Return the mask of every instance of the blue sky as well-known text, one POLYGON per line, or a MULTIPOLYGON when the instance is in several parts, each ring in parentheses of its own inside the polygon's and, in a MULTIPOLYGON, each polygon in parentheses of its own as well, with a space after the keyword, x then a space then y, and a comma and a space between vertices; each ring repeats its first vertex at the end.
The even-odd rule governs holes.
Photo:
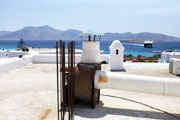
POLYGON ((0 30, 15 30, 20 29, 26 26, 36 26, 49 25, 53 27, 61 30, 72 29, 78 29, 84 31, 89 29, 93 29, 99 32, 134 32, 132 33, 144 32, 163 33, 169 35, 180 37, 180 0, 0 0, 0 30))

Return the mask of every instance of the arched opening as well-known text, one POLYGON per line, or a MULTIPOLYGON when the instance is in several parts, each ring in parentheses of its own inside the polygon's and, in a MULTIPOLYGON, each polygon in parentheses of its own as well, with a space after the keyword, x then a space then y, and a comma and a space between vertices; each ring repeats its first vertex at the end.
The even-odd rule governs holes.
POLYGON ((116 54, 117 56, 119 52, 117 48, 116 50, 116 54))

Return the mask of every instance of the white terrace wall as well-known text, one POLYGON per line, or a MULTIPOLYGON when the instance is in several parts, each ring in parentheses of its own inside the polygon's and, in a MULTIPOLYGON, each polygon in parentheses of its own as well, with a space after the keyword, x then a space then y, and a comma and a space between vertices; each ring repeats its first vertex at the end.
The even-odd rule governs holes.
POLYGON ((17 52, 19 51, 16 52, 12 51, 14 52, 9 52, 9 58, 22 56, 24 55, 28 55, 30 53, 26 52, 17 52))
MULTIPOLYGON (((56 55, 54 54, 36 54, 38 55, 34 55, 32 61, 34 64, 55 64, 56 62, 56 55)), ((77 54, 75 57, 75 63, 78 63, 80 61, 81 57, 82 56, 77 54)), ((68 63, 68 57, 66 54, 65 59, 66 60, 65 63, 68 63)))
POLYGON ((0 59, 0 74, 13 70, 14 70, 23 66, 25 66, 32 63, 32 55, 28 55, 24 56, 21 58, 16 57, 12 58, 4 58, 0 59))
POLYGON ((6 51, 0 51, 0 58, 9 58, 9 53, 6 51))
MULTIPOLYGON (((36 55, 25 55, 21 58, 17 57, 11 58, 1 58, 0 61, 0 74, 13 70, 14 70, 23 66, 25 66, 29 64, 55 64, 56 62, 56 55, 50 54, 38 54, 36 55)), ((80 62, 81 56, 81 54, 76 54, 75 58, 75 62, 76 64, 80 62)), ((106 61, 108 64, 109 60, 109 56, 107 55, 101 55, 102 61, 106 61)), ((68 61, 68 57, 66 54, 66 64, 68 61)))
MULTIPOLYGON (((36 54, 38 55, 34 55, 33 58, 32 62, 35 64, 55 64, 56 62, 56 55, 54 54, 36 54)), ((105 62, 109 63, 109 55, 101 55, 101 60, 103 61, 107 61, 105 62)), ((81 54, 76 54, 75 57, 75 62, 76 64, 80 62, 81 58, 81 54)), ((65 63, 68 63, 68 57, 66 54, 65 59, 66 60, 65 63)))
POLYGON ((0 51, 0 58, 10 58, 17 57, 25 55, 26 55, 30 54, 28 52, 16 51, 0 51))

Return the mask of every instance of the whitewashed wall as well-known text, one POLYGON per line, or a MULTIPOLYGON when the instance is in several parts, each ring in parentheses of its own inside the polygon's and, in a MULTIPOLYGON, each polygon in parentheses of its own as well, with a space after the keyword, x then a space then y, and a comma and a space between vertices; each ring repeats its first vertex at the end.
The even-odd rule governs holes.
MULTIPOLYGON (((21 58, 17 57, 11 58, 1 58, 0 61, 0 74, 13 70, 14 70, 23 66, 25 66, 29 64, 55 64, 56 62, 56 55, 50 54, 38 54, 36 55, 25 55, 21 58)), ((81 58, 81 54, 76 54, 75 58, 75 62, 76 64, 80 62, 81 58)), ((106 61, 108 64, 109 60, 109 56, 107 55, 103 55, 101 56, 102 60, 102 61, 106 61)), ((66 58, 66 64, 68 61, 68 57, 66 54, 65 58, 66 56, 65 60, 66 58)))
MULTIPOLYGON (((54 54, 38 54, 33 56, 33 60, 32 60, 34 64, 55 64, 56 62, 56 55, 54 54)), ((82 55, 77 54, 75 57, 75 62, 76 64, 80 62, 81 56, 82 55)), ((66 60, 65 63, 68 63, 68 57, 66 54, 65 59, 66 60)))
POLYGON ((0 51, 0 58, 9 58, 9 53, 6 51, 0 51))
POLYGON ((19 57, 20 55, 24 56, 22 55, 28 55, 30 53, 26 52, 22 52, 18 51, 17 52, 13 51, 14 52, 9 52, 9 58, 15 57, 19 57))
POLYGON ((101 54, 101 61, 106 61, 107 65, 109 62, 110 55, 108 54, 101 54))
POLYGON ((21 58, 16 57, 12 58, 4 58, 0 59, 0 74, 13 70, 14 70, 23 66, 25 66, 29 64, 32 64, 32 55, 26 55, 28 56, 24 56, 21 58))
POLYGON ((30 54, 28 52, 16 51, 0 51, 0 58, 8 58, 19 57, 21 54, 21 56, 30 54))
MULTIPOLYGON (((33 63, 38 64, 38 63, 41 64, 55 64, 56 62, 56 55, 54 54, 38 54, 33 56, 33 61, 32 59, 33 63)), ((107 61, 105 62, 109 63, 109 55, 101 55, 101 60, 103 61, 107 61)), ((75 62, 76 64, 80 62, 81 58, 81 54, 76 54, 75 57, 75 62)), ((65 63, 68 63, 68 57, 66 54, 65 59, 66 60, 65 63)))

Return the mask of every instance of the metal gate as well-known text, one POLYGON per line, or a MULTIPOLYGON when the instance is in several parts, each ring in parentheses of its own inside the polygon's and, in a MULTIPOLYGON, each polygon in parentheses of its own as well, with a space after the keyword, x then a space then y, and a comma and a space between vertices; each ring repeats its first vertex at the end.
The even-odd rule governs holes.
POLYGON ((73 41, 69 42, 68 45, 67 51, 66 52, 65 46, 65 42, 61 40, 58 42, 60 43, 56 42, 56 56, 57 74, 57 108, 58 120, 64 120, 65 118, 69 120, 73 120, 74 118, 74 105, 75 101, 74 97, 75 81, 75 42, 73 41), (68 112, 68 118, 66 115, 68 112), (67 61, 67 65, 66 62, 66 60, 67 61), (67 56, 66 54, 67 52, 67 56), (67 57, 67 60, 66 59, 67 57))

